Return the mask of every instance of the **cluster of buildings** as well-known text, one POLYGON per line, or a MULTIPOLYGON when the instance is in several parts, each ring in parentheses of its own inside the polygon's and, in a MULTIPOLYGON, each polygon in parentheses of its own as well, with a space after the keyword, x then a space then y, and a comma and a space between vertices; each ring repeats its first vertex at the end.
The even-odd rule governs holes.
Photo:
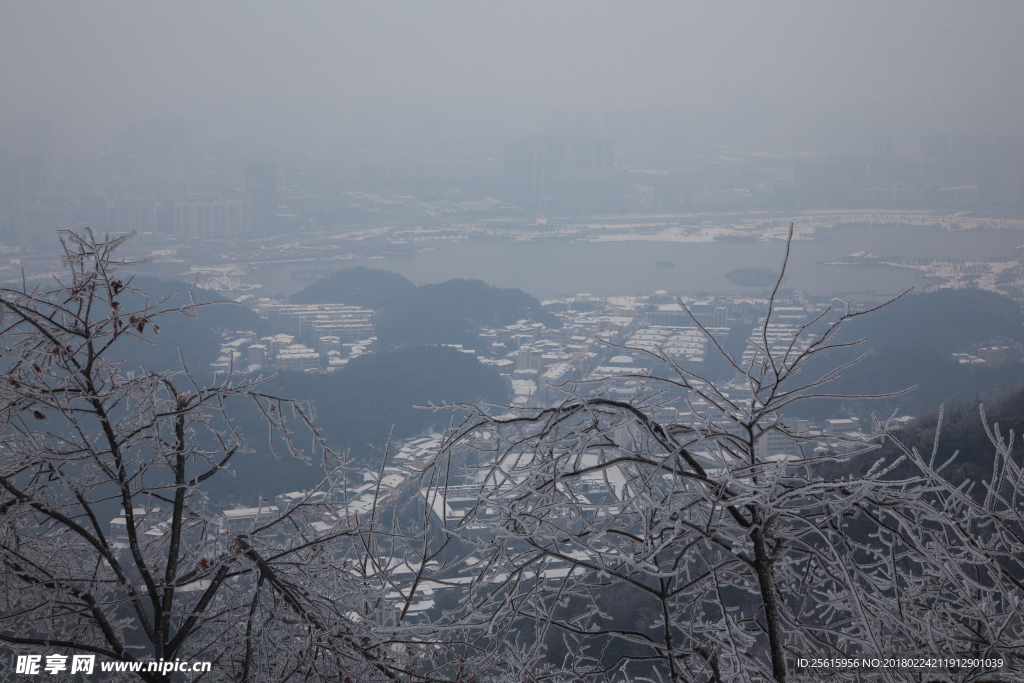
MULTIPOLYGON (((708 369, 709 335, 721 346, 730 332, 729 326, 698 329, 690 319, 673 318, 679 325, 665 325, 658 308, 641 300, 581 298, 582 310, 567 309, 558 313, 563 325, 556 329, 528 320, 480 331, 480 350, 460 348, 504 374, 513 390, 512 411, 552 406, 567 398, 566 388, 588 395, 601 395, 626 401, 651 394, 651 378, 663 359, 698 375, 708 369)), ((479 489, 490 471, 485 456, 498 446, 496 435, 483 430, 452 451, 445 496, 426 486, 420 476, 441 445, 443 437, 431 433, 400 442, 389 454, 383 468, 354 472, 342 491, 289 491, 256 500, 256 505, 223 509, 217 518, 216 542, 225 544, 287 513, 292 515, 296 525, 277 525, 281 533, 323 534, 358 525, 384 506, 405 504, 412 500, 434 517, 440 529, 462 524, 459 533, 467 538, 489 539, 494 510, 479 507, 479 489)), ((755 446, 761 461, 794 461, 815 455, 853 452, 880 441, 856 416, 841 416, 816 422, 793 418, 764 433, 755 446)), ((259 339, 242 334, 225 345, 226 351, 257 365, 277 364, 280 369, 322 370, 331 367, 340 346, 350 359, 362 341, 343 342, 336 334, 321 337, 318 351, 296 343, 297 335, 282 333, 259 339)), ((755 321, 749 329, 725 301, 699 302, 709 323, 728 321, 747 335, 744 363, 756 362, 757 349, 765 345, 803 350, 813 337, 792 344, 794 336, 814 311, 800 306, 777 307, 778 322, 755 321)), ((592 520, 619 513, 622 499, 630 495, 631 474, 623 467, 613 467, 576 483, 572 513, 592 520)), ((692 390, 660 388, 658 397, 645 403, 645 410, 659 421, 697 427, 716 417, 716 407, 700 396, 710 388, 702 379, 691 379, 692 390)), ((294 332, 316 333, 316 324, 356 320, 367 311, 339 305, 330 307, 297 306, 261 301, 261 315, 294 332)), ((407 619, 427 619, 447 591, 458 591, 478 570, 472 557, 443 575, 419 582, 407 619)), ((397 610, 408 599, 408 589, 422 568, 416 562, 396 555, 387 569, 394 586, 389 598, 397 610)), ((155 507, 134 510, 140 538, 157 544, 169 530, 165 511, 155 507)), ((707 439, 692 444, 691 450, 711 473, 723 465, 721 452, 707 439)), ((718 391, 741 409, 750 407, 753 399, 746 384, 738 381, 716 385, 718 391)), ((610 434, 620 448, 633 448, 638 436, 635 425, 624 422, 610 434)), ((124 513, 109 521, 113 539, 123 547, 127 545, 127 523, 124 513)), ((544 568, 544 580, 562 580, 572 568, 569 562, 554 562, 544 568)), ((912 418, 904 416, 893 420, 891 427, 904 427, 912 418)))
POLYGON ((694 327, 673 327, 657 325, 650 325, 636 329, 625 344, 626 347, 645 351, 662 353, 680 366, 696 372, 702 371, 707 352, 708 334, 720 344, 724 343, 729 331, 728 327, 707 327, 702 331, 694 327))
POLYGON ((262 298, 255 301, 255 309, 258 314, 274 327, 294 336, 319 338, 325 336, 337 337, 344 342, 352 342, 367 338, 373 334, 373 310, 342 304, 294 304, 262 298))
POLYGON ((6 228, 8 244, 25 248, 53 247, 57 231, 90 228, 97 231, 131 232, 174 235, 183 240, 232 238, 246 235, 271 233, 277 230, 278 219, 277 172, 274 166, 252 161, 246 166, 244 187, 184 193, 177 184, 163 192, 153 192, 134 187, 107 190, 95 188, 84 190, 55 181, 53 172, 56 165, 51 149, 49 153, 19 154, 5 157, 0 149, 0 229, 6 228))
POLYGON ((338 336, 328 335, 316 338, 315 346, 311 347, 293 335, 281 333, 257 339, 254 332, 244 330, 225 334, 218 358, 210 364, 211 371, 222 373, 249 373, 264 370, 316 372, 332 372, 346 366, 352 359, 371 352, 376 342, 376 337, 344 342, 338 336))
MULTIPOLYGON (((476 349, 457 348, 498 371, 508 382, 513 408, 526 409, 552 405, 569 397, 566 390, 603 394, 626 402, 646 392, 656 366, 669 363, 697 377, 704 376, 709 358, 719 353, 710 340, 723 347, 737 325, 749 324, 726 298, 689 301, 685 312, 678 303, 663 303, 668 297, 662 291, 651 297, 602 299, 584 293, 569 299, 547 302, 562 324, 555 328, 527 319, 502 327, 481 329, 476 349)), ((277 333, 259 338, 252 332, 241 331, 227 335, 213 370, 245 372, 258 368, 312 372, 330 372, 344 367, 351 359, 374 350, 372 311, 342 304, 299 305, 266 299, 249 301, 277 333)), ((784 431, 799 437, 795 440, 775 431, 767 433, 759 446, 765 457, 796 456, 803 452, 845 452, 873 438, 857 427, 855 418, 841 418, 834 424, 814 425, 802 420, 784 431)), ((787 352, 792 356, 805 351, 817 336, 801 330, 815 310, 804 305, 775 306, 770 324, 763 318, 752 321, 739 363, 747 368, 763 357, 765 345, 775 354, 787 352)), ((696 391, 667 392, 654 408, 659 420, 698 422, 714 410, 700 395, 703 380, 693 379, 696 391)), ((751 405, 748 385, 740 382, 719 385, 736 405, 751 405)), ((997 364, 1005 360, 1006 347, 980 348, 977 362, 997 364)))
POLYGON ((234 149, 195 135, 187 120, 136 121, 125 128, 109 148, 91 160, 81 148, 73 154, 58 147, 51 122, 36 119, 0 147, 0 238, 8 246, 53 248, 55 231, 85 228, 160 235, 187 245, 199 240, 258 238, 301 231, 390 223, 425 224, 452 219, 442 231, 464 220, 482 219, 511 227, 533 223, 535 214, 559 216, 603 216, 745 210, 799 210, 813 206, 868 208, 1020 209, 1024 192, 1024 143, 1021 139, 976 135, 928 135, 913 149, 895 149, 891 140, 880 137, 858 154, 766 152, 747 143, 735 148, 725 143, 698 154, 670 136, 617 146, 612 139, 584 131, 472 142, 431 136, 429 145, 413 144, 406 149, 366 149, 354 154, 320 150, 312 164, 304 152, 296 163, 234 149))
MULTIPOLYGON (((690 374, 693 391, 666 391, 650 409, 659 420, 698 425, 708 416, 714 417, 716 408, 700 396, 707 387, 702 379, 710 357, 719 353, 710 340, 722 347, 741 321, 726 300, 707 300, 688 302, 689 315, 677 304, 651 304, 639 299, 600 300, 582 294, 574 301, 589 304, 586 312, 567 311, 559 314, 563 322, 562 329, 551 329, 530 321, 481 332, 482 341, 490 342, 492 356, 479 358, 508 376, 513 389, 513 405, 521 408, 544 407, 566 399, 565 385, 571 383, 574 391, 602 395, 626 401, 645 395, 656 367, 669 363, 690 374), (703 331, 694 324, 694 319, 704 327, 703 331)), ((764 458, 799 457, 816 453, 847 453, 878 441, 878 435, 861 427, 857 417, 842 416, 818 424, 800 419, 766 432, 758 444, 759 455, 764 458)), ((742 355, 735 359, 745 369, 762 362, 766 346, 776 358, 788 352, 790 359, 807 350, 818 336, 802 328, 817 311, 806 305, 775 306, 771 323, 759 317, 748 330, 742 355)), ((736 405, 748 409, 753 400, 748 383, 736 380, 715 385, 736 405)), ((995 347, 982 350, 997 363, 1004 349, 995 347)), ((904 425, 911 418, 902 416, 893 425, 904 425)), ((628 431, 619 435, 626 443, 628 431)))
POLYGON ((214 372, 251 372, 258 368, 285 371, 332 372, 345 366, 352 359, 371 352, 377 339, 373 335, 372 310, 339 304, 299 305, 264 299, 255 300, 250 297, 243 297, 256 305, 256 311, 278 333, 258 338, 253 331, 238 331, 225 334, 220 355, 210 366, 214 372))
MULTIPOLYGON (((216 517, 207 551, 211 559, 232 545, 234 536, 246 535, 288 513, 293 524, 276 524, 274 533, 284 536, 303 534, 307 538, 357 526, 369 520, 375 511, 416 500, 417 508, 428 510, 437 529, 460 526, 459 535, 470 540, 491 538, 494 509, 480 506, 480 486, 494 473, 483 455, 497 446, 496 435, 482 430, 453 450, 443 493, 419 477, 443 443, 441 435, 431 434, 406 440, 393 450, 382 469, 355 472, 342 491, 289 491, 270 498, 258 497, 255 505, 223 509, 216 517)), ((817 424, 798 419, 784 426, 796 439, 771 431, 757 443, 758 457, 763 460, 793 459, 825 452, 843 453, 858 450, 878 438, 863 431, 857 417, 829 419, 817 424)), ((632 476, 623 465, 596 470, 573 484, 571 508, 564 514, 580 515, 591 522, 620 513, 623 498, 630 497, 632 476)), ((432 572, 441 566, 435 561, 425 568, 428 580, 418 580, 416 594, 406 614, 410 621, 428 618, 446 592, 456 592, 473 579, 478 559, 470 556, 440 579, 432 572)), ((133 509, 137 535, 144 549, 160 547, 162 540, 170 532, 169 511, 158 506, 133 509)), ((387 596, 393 607, 402 609, 421 567, 417 561, 395 554, 386 568, 393 591, 387 596)), ((128 527, 124 510, 109 522, 111 539, 117 551, 128 552, 128 527)), ((699 442, 690 450, 712 475, 722 464, 721 457, 699 442)), ((559 581, 573 568, 569 562, 550 562, 543 569, 543 580, 559 581)), ((694 416, 662 405, 652 409, 658 419, 686 422, 694 416)), ((614 431, 615 441, 629 449, 633 427, 625 424, 614 431)), ((585 453, 578 465, 584 468, 598 463, 598 453, 585 453)), ((904 416, 893 421, 895 429, 906 425, 911 418, 904 416)), ((185 590, 201 590, 202 584, 186 586, 185 590)), ((701 406, 691 399, 691 406, 700 411, 701 406)))
POLYGON ((504 147, 504 199, 528 212, 563 215, 622 213, 633 214, 732 209, 770 209, 803 206, 887 207, 1020 208, 1024 189, 1024 142, 1020 139, 978 135, 937 135, 922 136, 916 149, 897 149, 888 138, 878 138, 861 153, 775 154, 757 156, 757 151, 733 149, 718 155, 687 155, 664 140, 657 153, 612 155, 612 141, 589 136, 539 135, 518 140, 504 147), (758 171, 739 165, 758 158, 758 171))
POLYGON ((841 203, 846 206, 915 206, 978 207, 985 206, 1005 208, 1020 207, 1022 198, 1022 178, 1024 174, 1024 143, 1018 138, 1001 138, 985 135, 958 135, 935 134, 921 137, 916 150, 895 150, 891 139, 877 138, 868 154, 826 154, 809 157, 796 162, 794 168, 794 188, 798 197, 808 203, 841 203))

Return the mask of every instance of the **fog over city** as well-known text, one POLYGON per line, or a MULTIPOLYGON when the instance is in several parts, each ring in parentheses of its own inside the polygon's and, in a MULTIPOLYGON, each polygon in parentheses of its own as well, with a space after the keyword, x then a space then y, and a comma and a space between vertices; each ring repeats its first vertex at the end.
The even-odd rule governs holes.
POLYGON ((1021 135, 1024 58, 1017 28, 1024 16, 1020 3, 717 3, 709 5, 678 3, 446 3, 439 5, 302 3, 285 11, 271 3, 177 3, 150 7, 124 1, 87 4, 5 3, 0 31, 0 82, 3 86, 5 127, 12 136, 20 118, 51 119, 62 148, 101 150, 119 130, 134 120, 185 117, 206 134, 239 138, 254 146, 277 140, 303 144, 373 140, 404 141, 418 134, 422 116, 435 116, 442 138, 484 135, 499 139, 566 125, 587 125, 604 134, 666 135, 693 143, 734 144, 755 131, 771 146, 862 151, 875 135, 893 136, 898 145, 915 145, 918 136, 931 133, 1021 135))
POLYGON ((1021 2, 333 2, 0 2, 0 679, 273 683, 292 681, 703 683, 1024 681, 1024 465, 1014 447, 1024 423, 1024 10, 1021 2))

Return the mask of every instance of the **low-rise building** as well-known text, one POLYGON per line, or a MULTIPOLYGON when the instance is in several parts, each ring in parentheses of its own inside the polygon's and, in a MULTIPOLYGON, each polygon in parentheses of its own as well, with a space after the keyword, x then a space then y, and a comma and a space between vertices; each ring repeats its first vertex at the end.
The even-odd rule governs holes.
POLYGON ((321 355, 326 355, 331 351, 336 351, 341 353, 343 349, 341 337, 328 335, 319 338, 319 351, 321 355))
POLYGON ((826 419, 824 434, 827 436, 838 436, 846 432, 856 431, 859 427, 859 419, 855 417, 850 418, 846 418, 826 419))
POLYGON ((262 366, 266 364, 268 359, 267 353, 268 349, 266 345, 262 344, 253 344, 249 346, 248 355, 249 365, 255 365, 262 366))
POLYGON ((303 491, 295 491, 278 495, 276 499, 278 506, 282 513, 286 512, 296 505, 302 503, 309 504, 326 502, 327 496, 325 491, 313 491, 309 492, 303 491))
POLYGON ((292 344, 279 351, 276 359, 277 369, 284 371, 302 371, 320 368, 320 354, 302 344, 292 344))
POLYGON ((223 527, 226 531, 237 535, 246 533, 253 528, 269 522, 278 516, 279 510, 278 506, 262 506, 258 507, 237 508, 223 511, 223 527))
MULTIPOLYGON (((160 516, 161 508, 157 506, 152 508, 132 507, 132 514, 138 539, 144 539, 146 533, 151 530, 160 523, 160 516)), ((110 532, 113 542, 127 547, 129 540, 127 518, 124 507, 117 516, 110 521, 110 532)))

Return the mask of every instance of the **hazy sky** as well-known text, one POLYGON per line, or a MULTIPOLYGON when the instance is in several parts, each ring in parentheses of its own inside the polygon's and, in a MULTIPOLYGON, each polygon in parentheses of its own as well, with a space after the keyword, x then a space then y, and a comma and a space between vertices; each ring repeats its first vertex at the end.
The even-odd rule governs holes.
POLYGON ((634 112, 727 111, 749 96, 771 96, 775 134, 798 139, 802 131, 852 126, 863 132, 913 136, 932 131, 1024 134, 1024 2, 979 2, 645 3, 632 0, 614 3, 532 2, 354 3, 170 2, 0 3, 0 118, 8 122, 31 117, 53 118, 57 130, 108 134, 133 119, 181 115, 215 128, 251 131, 298 128, 330 133, 434 114, 445 136, 475 131, 519 133, 555 120, 602 121, 609 111, 627 117, 634 112))

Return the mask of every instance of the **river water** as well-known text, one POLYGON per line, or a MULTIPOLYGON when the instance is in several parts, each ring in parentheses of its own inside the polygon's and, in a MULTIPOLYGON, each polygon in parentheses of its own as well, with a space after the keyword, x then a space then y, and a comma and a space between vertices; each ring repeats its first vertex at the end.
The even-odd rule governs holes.
MULTIPOLYGON (((454 278, 478 279, 495 286, 519 288, 541 299, 563 297, 586 291, 596 296, 643 295, 662 289, 674 294, 704 292, 739 295, 764 293, 764 288, 739 286, 725 277, 727 272, 741 268, 779 269, 785 248, 781 241, 683 243, 636 241, 585 243, 459 241, 434 243, 413 257, 357 260, 330 263, 334 267, 358 265, 389 270, 401 274, 417 284, 434 283, 454 278), (657 268, 658 261, 674 262, 675 268, 657 268)), ((1002 261, 1015 260, 1024 241, 1024 230, 986 230, 948 231, 935 227, 888 225, 843 226, 819 230, 813 239, 795 240, 784 286, 819 295, 892 295, 911 286, 921 288, 937 280, 921 277, 916 269, 876 265, 835 266, 826 263, 848 259, 850 254, 867 251, 885 259, 1002 261)), ((290 278, 296 268, 309 269, 314 263, 264 265, 252 270, 246 280, 263 285, 258 295, 292 294, 310 283, 290 278)))

